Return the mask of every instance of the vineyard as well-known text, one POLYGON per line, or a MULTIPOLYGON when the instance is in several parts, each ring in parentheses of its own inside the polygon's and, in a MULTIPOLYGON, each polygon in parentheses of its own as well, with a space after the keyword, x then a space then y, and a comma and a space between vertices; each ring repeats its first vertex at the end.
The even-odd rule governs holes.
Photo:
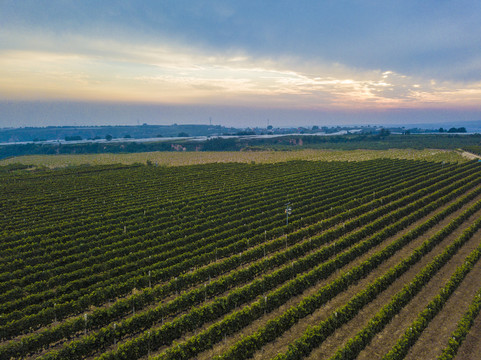
POLYGON ((375 159, 357 162, 292 161, 267 164, 243 163, 217 163, 185 166, 105 165, 34 171, 20 170, 0 173, 0 359, 97 359, 101 360, 166 359, 471 359, 480 352, 481 320, 478 316, 481 306, 481 162, 449 163, 399 159, 375 159))

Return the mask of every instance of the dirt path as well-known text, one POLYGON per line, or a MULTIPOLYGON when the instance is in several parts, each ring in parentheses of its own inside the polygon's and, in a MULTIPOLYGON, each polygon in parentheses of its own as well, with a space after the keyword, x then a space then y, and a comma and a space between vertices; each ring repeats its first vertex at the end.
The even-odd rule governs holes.
POLYGON ((460 155, 470 160, 479 159, 481 159, 481 156, 480 156, 476 154, 459 149, 460 150, 457 150, 460 155))

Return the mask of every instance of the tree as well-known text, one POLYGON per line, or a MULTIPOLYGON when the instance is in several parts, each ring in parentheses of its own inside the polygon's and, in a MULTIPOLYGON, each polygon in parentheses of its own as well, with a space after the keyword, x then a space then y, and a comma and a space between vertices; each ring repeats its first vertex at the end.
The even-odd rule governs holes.
POLYGON ((236 139, 213 138, 206 141, 203 146, 203 150, 206 151, 234 151, 238 150, 237 145, 236 139))
POLYGON ((465 127, 463 127, 457 128, 453 127, 448 130, 449 133, 465 133, 467 132, 465 127))
POLYGON ((380 137, 390 136, 388 135, 390 135, 390 131, 388 129, 382 128, 381 129, 379 133, 380 137))
POLYGON ((105 137, 105 138, 107 141, 111 141, 113 137, 111 136, 113 135, 107 134, 105 137))

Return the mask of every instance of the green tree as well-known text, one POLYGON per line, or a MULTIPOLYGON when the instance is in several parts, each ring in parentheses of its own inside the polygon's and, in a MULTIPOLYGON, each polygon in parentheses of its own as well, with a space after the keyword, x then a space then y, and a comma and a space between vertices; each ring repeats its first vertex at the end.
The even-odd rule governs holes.
POLYGON ((381 129, 379 133, 379 136, 382 137, 388 136, 390 135, 390 131, 388 129, 382 128, 381 129))

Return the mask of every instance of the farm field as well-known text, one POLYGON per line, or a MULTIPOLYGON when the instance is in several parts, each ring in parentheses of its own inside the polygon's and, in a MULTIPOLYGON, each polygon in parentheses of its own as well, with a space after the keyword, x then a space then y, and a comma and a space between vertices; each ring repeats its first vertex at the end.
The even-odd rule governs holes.
MULTIPOLYGON (((185 166, 127 165, 140 160, 126 160, 125 164, 70 167, 52 170, 0 172, 0 359, 277 359, 474 359, 479 350, 481 290, 481 164, 477 160, 457 162, 456 152, 438 152, 430 156, 449 156, 434 161, 426 155, 419 158, 368 158, 316 161, 317 151, 291 152, 313 157, 275 162, 267 156, 233 163, 207 163, 188 166, 183 153, 167 153, 185 166)), ((173 165, 156 158, 147 159, 160 165, 173 165)))
POLYGON ((421 160, 440 162, 464 162, 471 159, 454 150, 430 149, 419 150, 413 149, 365 150, 326 150, 304 149, 295 151, 272 151, 198 152, 158 152, 111 154, 104 153, 100 154, 56 155, 35 155, 21 156, 0 160, 0 166, 17 163, 53 168, 83 165, 107 165, 116 163, 129 165, 137 163, 145 163, 149 161, 155 164, 169 166, 178 166, 221 162, 226 163, 234 162, 247 163, 270 163, 297 160, 322 161, 363 161, 381 158, 421 160))

